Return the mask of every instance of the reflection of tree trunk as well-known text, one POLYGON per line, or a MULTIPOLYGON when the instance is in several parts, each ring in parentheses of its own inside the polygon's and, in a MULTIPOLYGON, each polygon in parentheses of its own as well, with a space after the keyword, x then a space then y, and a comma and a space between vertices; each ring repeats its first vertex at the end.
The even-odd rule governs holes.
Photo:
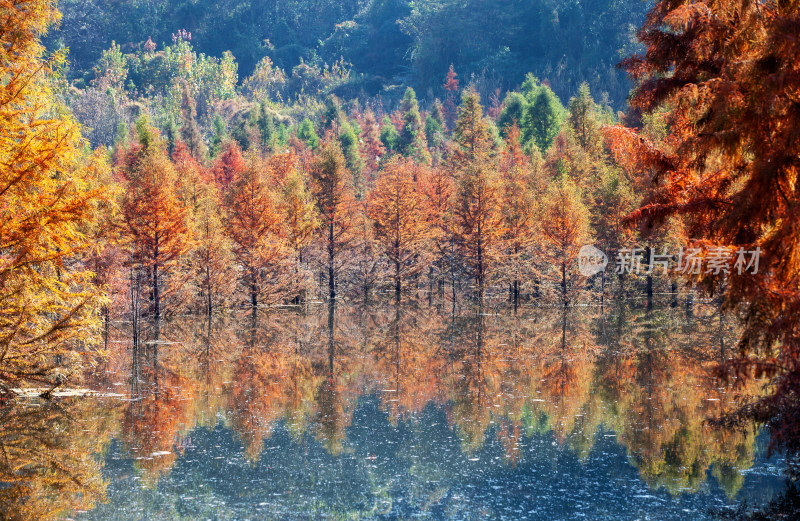
POLYGON ((141 291, 141 277, 139 271, 131 267, 130 276, 130 294, 132 333, 132 390, 138 393, 139 385, 139 367, 138 362, 140 342, 140 326, 139 322, 141 291))
POLYGON ((257 268, 251 267, 250 270, 250 294, 251 306, 254 311, 258 305, 258 295, 257 272, 257 268))
POLYGON ((158 377, 158 352, 160 341, 160 327, 161 323, 160 318, 156 318, 154 325, 154 334, 152 354, 153 378, 155 389, 155 393, 158 397, 159 386, 158 377))
POLYGON ((400 398, 400 362, 401 356, 400 347, 401 343, 400 338, 401 338, 400 331, 401 310, 400 310, 399 301, 395 306, 395 314, 393 326, 393 334, 395 353, 395 397, 398 401, 400 398))
POLYGON ((567 292, 566 267, 566 262, 562 261, 561 265, 562 279, 561 284, 563 303, 564 307, 568 305, 567 292))
POLYGON ((160 295, 159 291, 158 270, 158 266, 156 261, 153 266, 153 286, 154 308, 154 316, 155 320, 160 320, 160 295))
POLYGON ((678 283, 674 280, 671 285, 672 301, 670 306, 674 308, 678 306, 678 296, 677 292, 678 288, 678 283))
POLYGON ((332 378, 334 368, 335 346, 334 338, 335 318, 335 301, 333 298, 329 301, 328 308, 328 347, 329 369, 330 374, 332 378))
POLYGON ((256 308, 252 308, 250 328, 250 337, 248 343, 248 347, 251 351, 254 349, 256 341, 258 324, 258 316, 256 310, 256 308))
POLYGON ((332 218, 329 225, 328 255, 328 274, 329 298, 332 300, 336 298, 335 283, 335 271, 334 267, 335 255, 334 232, 334 222, 332 218))
POLYGON ((396 302, 400 302, 401 292, 401 278, 400 273, 401 269, 399 257, 394 261, 395 267, 395 298, 396 302))

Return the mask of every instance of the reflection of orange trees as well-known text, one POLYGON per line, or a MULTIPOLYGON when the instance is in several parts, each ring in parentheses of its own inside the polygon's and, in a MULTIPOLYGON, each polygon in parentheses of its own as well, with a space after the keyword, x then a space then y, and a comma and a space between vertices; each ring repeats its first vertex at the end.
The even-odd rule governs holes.
POLYGON ((134 391, 122 421, 122 435, 126 448, 136 461, 136 468, 142 470, 146 481, 154 484, 161 475, 168 473, 175 461, 184 435, 193 425, 191 415, 191 401, 196 389, 196 383, 163 366, 156 363, 154 368, 149 365, 139 369, 142 380, 133 384, 134 391))
POLYGON ((245 351, 235 366, 230 385, 230 395, 229 412, 233 427, 242 438, 248 455, 252 460, 257 460, 261 453, 264 439, 269 437, 276 422, 285 414, 292 413, 293 420, 303 423, 308 402, 313 399, 313 384, 315 380, 309 360, 280 348, 270 347, 261 351, 245 351))
POLYGON ((753 457, 754 430, 725 431, 712 427, 706 420, 723 414, 733 405, 728 392, 713 375, 717 345, 707 343, 693 344, 692 339, 704 336, 694 331, 668 339, 658 337, 657 316, 650 324, 650 328, 643 327, 641 336, 633 340, 630 353, 623 357, 599 361, 595 384, 604 400, 615 405, 605 423, 615 430, 648 484, 654 487, 664 487, 672 493, 697 490, 704 481, 710 466, 727 494, 734 495, 743 482, 738 471, 750 467, 753 457), (682 345, 683 349, 666 349, 672 345, 682 345))
POLYGON ((530 405, 530 410, 536 413, 544 413, 549 419, 549 425, 559 443, 568 443, 582 458, 587 456, 593 445, 598 423, 598 405, 592 398, 591 387, 595 346, 587 328, 587 315, 578 311, 563 310, 543 316, 540 326, 549 333, 540 337, 534 364, 537 376, 535 385, 536 397, 530 405))
POLYGON ((315 401, 314 430, 317 437, 331 454, 339 454, 344 450, 345 430, 350 424, 357 399, 364 391, 365 382, 370 380, 363 361, 365 357, 358 355, 359 346, 352 344, 352 335, 342 334, 358 329, 358 316, 345 311, 337 315, 334 302, 330 301, 328 307, 326 336, 328 341, 324 346, 325 359, 316 358, 313 363, 315 374, 325 377, 316 390, 315 401))
MULTIPOLYGON (((672 310, 647 313, 629 309, 621 320, 619 309, 609 318, 595 317, 590 311, 538 310, 533 316, 494 317, 482 315, 457 316, 436 314, 435 308, 408 301, 398 306, 379 309, 338 307, 334 310, 311 306, 306 313, 270 313, 267 320, 256 322, 219 317, 215 322, 176 317, 165 326, 169 343, 159 348, 158 373, 142 366, 139 400, 131 403, 124 427, 126 443, 136 457, 151 458, 154 453, 174 451, 183 433, 197 425, 211 425, 223 416, 242 439, 250 459, 258 459, 264 440, 282 420, 296 440, 309 432, 334 455, 347 450, 346 432, 360 396, 376 392, 392 423, 415 417, 430 403, 445 406, 448 420, 462 439, 463 450, 471 454, 481 448, 489 432, 499 440, 511 465, 520 457, 520 436, 549 433, 583 460, 591 451, 600 426, 614 431, 649 484, 673 491, 697 488, 710 470, 730 495, 742 484, 739 470, 749 467, 753 456, 753 432, 741 433, 717 430, 704 421, 732 407, 732 397, 713 376, 713 367, 721 355, 719 338, 734 335, 700 307, 691 322, 681 319, 683 312, 672 310)), ((112 356, 102 368, 117 382, 130 370, 130 352, 111 335, 112 356)), ((138 462, 156 474, 170 466, 175 456, 166 455, 138 462)))
POLYGON ((454 368, 448 378, 449 403, 448 420, 455 424, 459 433, 462 437, 462 447, 466 453, 471 454, 480 448, 484 441, 486 431, 502 411, 518 417, 520 412, 504 410, 507 390, 505 385, 512 363, 507 344, 502 341, 504 335, 498 334, 501 330, 489 326, 479 308, 478 317, 473 320, 455 321, 449 326, 459 333, 449 352, 454 368))
POLYGON ((75 510, 86 510, 105 500, 106 484, 102 477, 101 462, 94 455, 102 450, 109 440, 117 410, 111 403, 79 400, 54 403, 18 404, 0 409, 0 481, 0 519, 12 521, 42 521, 61 518, 75 510))
POLYGON ((383 408, 388 411, 393 422, 411 414, 419 413, 428 403, 441 401, 442 389, 441 378, 448 360, 438 354, 434 334, 440 323, 435 316, 410 306, 397 305, 376 325, 375 330, 381 333, 377 339, 373 339, 372 354, 376 361, 376 379, 379 383, 383 408))

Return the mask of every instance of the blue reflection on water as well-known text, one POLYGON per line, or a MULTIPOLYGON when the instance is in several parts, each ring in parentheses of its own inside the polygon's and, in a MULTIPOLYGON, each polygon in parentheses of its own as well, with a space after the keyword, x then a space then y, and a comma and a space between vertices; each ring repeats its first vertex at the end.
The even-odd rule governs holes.
MULTIPOLYGON (((194 428, 187 445, 169 473, 153 485, 143 485, 121 443, 115 440, 104 457, 109 502, 76 517, 83 519, 450 519, 612 520, 669 520, 712 519, 711 509, 733 505, 709 471, 699 491, 673 495, 664 490, 649 488, 611 431, 600 429, 593 447, 583 461, 550 433, 522 433, 517 461, 511 464, 493 426, 478 450, 465 453, 457 429, 448 423, 446 407, 430 404, 419 413, 392 424, 375 394, 359 399, 341 451, 334 455, 309 432, 294 438, 284 422, 280 422, 266 440, 258 461, 250 461, 238 436, 221 421, 213 428, 194 428)), ((778 463, 764 458, 765 436, 759 436, 755 462, 735 500, 762 505, 783 488, 778 463)))

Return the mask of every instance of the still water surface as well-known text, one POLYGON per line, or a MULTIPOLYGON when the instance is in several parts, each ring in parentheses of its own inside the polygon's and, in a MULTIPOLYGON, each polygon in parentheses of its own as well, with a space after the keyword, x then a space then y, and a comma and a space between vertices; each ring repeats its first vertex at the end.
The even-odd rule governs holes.
POLYGON ((109 360, 89 375, 89 387, 122 396, 41 402, 4 409, 0 440, 10 459, 0 474, 0 510, 26 520, 67 515, 74 519, 409 519, 664 520, 715 519, 714 512, 742 504, 763 505, 784 488, 780 459, 766 457, 767 437, 755 429, 735 433, 712 428, 704 420, 730 410, 760 389, 756 381, 736 390, 714 378, 713 365, 729 356, 737 331, 712 308, 645 310, 627 308, 554 310, 530 309, 514 314, 489 315, 463 311, 456 314, 426 304, 364 308, 347 306, 267 313, 258 317, 176 318, 144 332, 142 345, 132 346, 129 326, 118 323, 108 337, 109 360))

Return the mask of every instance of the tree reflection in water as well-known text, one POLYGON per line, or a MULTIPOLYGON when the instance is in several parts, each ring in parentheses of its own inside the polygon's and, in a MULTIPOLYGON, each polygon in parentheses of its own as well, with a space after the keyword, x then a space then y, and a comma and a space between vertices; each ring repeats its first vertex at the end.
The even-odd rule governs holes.
MULTIPOLYGON (((60 442, 34 437, 22 442, 8 433, 24 421, 2 422, 3 443, 25 448, 7 456, 1 480, 14 485, 0 488, 4 508, 30 494, 49 499, 29 509, 63 511, 86 508, 104 496, 99 462, 85 455, 101 452, 112 436, 114 456, 105 458, 112 487, 131 468, 136 492, 126 489, 126 501, 143 504, 167 475, 217 468, 214 459, 226 460, 248 491, 232 493, 239 501, 255 501, 271 490, 297 511, 352 513, 410 512, 408 504, 430 509, 454 493, 467 474, 490 464, 480 460, 489 453, 507 473, 520 465, 546 465, 556 480, 567 454, 581 465, 590 465, 614 438, 647 486, 674 496, 705 490, 709 474, 729 498, 735 498, 758 451, 755 427, 739 431, 714 429, 705 419, 725 413, 759 390, 758 381, 737 389, 716 379, 713 371, 738 332, 712 309, 701 308, 690 318, 676 308, 650 311, 626 308, 533 310, 508 316, 487 314, 482 308, 455 316, 425 303, 413 302, 369 309, 337 304, 301 311, 282 311, 243 317, 175 318, 140 334, 139 346, 130 346, 131 332, 123 326, 112 332, 110 359, 88 377, 95 389, 113 391, 127 388, 129 399, 120 402, 82 401, 74 412, 78 425, 103 418, 102 436, 63 435, 57 419, 58 404, 37 409, 36 436, 55 436, 60 442), (45 482, 34 477, 54 461, 81 479, 45 482), (228 451, 212 457, 225 431, 233 434, 228 451), (556 448, 531 448, 549 436, 556 448), (37 487, 50 487, 56 492, 40 494, 37 487), (12 468, 26 471, 12 480, 12 468)), ((219 504, 206 503, 207 512, 225 512, 219 504)))

